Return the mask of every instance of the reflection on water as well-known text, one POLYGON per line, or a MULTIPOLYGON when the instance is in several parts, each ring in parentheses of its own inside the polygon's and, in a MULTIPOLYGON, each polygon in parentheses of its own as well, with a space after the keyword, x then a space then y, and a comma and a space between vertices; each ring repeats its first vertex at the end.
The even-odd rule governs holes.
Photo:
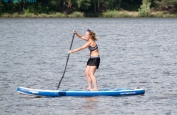
POLYGON ((86 100, 89 102, 96 102, 98 98, 99 97, 86 97, 86 100))
POLYGON ((85 103, 82 103, 81 109, 85 111, 87 115, 88 114, 95 114, 96 112, 97 111, 93 111, 97 108, 97 103, 98 97, 87 97, 84 99, 86 99, 85 103))
MULTIPOLYGON (((12 114, 16 115, 23 114, 56 114, 54 115, 77 114, 100 114, 104 115, 111 114, 129 114, 142 115, 146 114, 155 115, 159 114, 162 115, 173 115, 177 114, 177 83, 176 85, 177 75, 176 69, 177 65, 177 43, 176 36, 177 20, 172 18, 160 19, 151 18, 129 19, 87 18, 68 19, 64 18, 60 19, 56 18, 47 18, 43 19, 39 18, 24 18, 12 18, 8 19, 2 18, 0 20, 0 79, 0 105, 1 103, 0 110, 1 114, 6 115, 12 114), (106 97, 102 96, 98 97, 64 97, 50 98, 30 96, 19 94, 17 93, 16 88, 20 86, 41 89, 55 89, 62 76, 68 54, 67 54, 72 37, 72 30, 74 29, 83 34, 88 28, 96 32, 99 39, 98 42, 101 60, 100 66, 96 73, 99 89, 114 88, 135 88, 139 87, 146 90, 145 96, 111 97, 106 97)), ((87 85, 84 72, 86 62, 89 57, 89 52, 86 48, 86 50, 72 54, 70 56, 65 75, 60 86, 60 89, 84 89, 87 85)), ((85 42, 75 37, 72 48, 76 48, 85 43, 85 42)))

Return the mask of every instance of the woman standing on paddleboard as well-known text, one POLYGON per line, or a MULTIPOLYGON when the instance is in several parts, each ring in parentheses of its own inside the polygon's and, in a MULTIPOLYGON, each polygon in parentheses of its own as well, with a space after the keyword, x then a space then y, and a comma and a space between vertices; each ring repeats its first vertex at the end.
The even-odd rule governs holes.
POLYGON ((88 29, 85 36, 83 36, 80 34, 78 34, 74 29, 73 32, 74 33, 80 38, 87 41, 84 45, 76 49, 68 51, 69 54, 76 52, 77 52, 86 48, 88 48, 90 51, 90 58, 88 60, 87 65, 85 71, 86 78, 88 83, 88 87, 85 89, 89 90, 94 91, 98 90, 97 82, 96 78, 94 74, 96 70, 97 69, 99 68, 100 60, 99 54, 98 47, 95 41, 97 40, 95 32, 92 32, 94 31, 88 29), (92 89, 92 82, 94 87, 92 89))

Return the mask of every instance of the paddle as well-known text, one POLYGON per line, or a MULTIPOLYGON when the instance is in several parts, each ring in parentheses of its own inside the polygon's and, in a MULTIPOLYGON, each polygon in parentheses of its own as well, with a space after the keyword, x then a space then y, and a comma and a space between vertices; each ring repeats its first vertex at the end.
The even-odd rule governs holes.
MULTIPOLYGON (((61 79, 59 82, 58 87, 57 85, 57 90, 59 87, 61 82, 64 77, 66 70, 67 64, 69 59, 69 55, 71 54, 68 54, 66 63, 65 67, 62 78, 61 79)), ((73 33, 72 39, 70 47, 70 51, 73 43, 75 33, 73 33)))

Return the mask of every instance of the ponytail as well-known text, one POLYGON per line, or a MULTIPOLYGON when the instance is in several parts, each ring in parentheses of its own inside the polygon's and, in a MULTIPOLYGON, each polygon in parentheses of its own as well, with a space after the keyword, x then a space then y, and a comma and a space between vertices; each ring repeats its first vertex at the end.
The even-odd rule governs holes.
POLYGON ((92 40, 97 41, 98 39, 96 37, 96 33, 92 31, 90 32, 91 38, 92 40))

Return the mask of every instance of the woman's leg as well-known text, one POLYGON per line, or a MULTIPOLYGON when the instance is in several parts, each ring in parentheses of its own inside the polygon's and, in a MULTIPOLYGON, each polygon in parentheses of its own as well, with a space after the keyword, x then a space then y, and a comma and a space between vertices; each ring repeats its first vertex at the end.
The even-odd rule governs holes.
POLYGON ((93 91, 98 90, 97 82, 96 78, 94 74, 97 68, 96 66, 90 66, 89 70, 89 74, 91 78, 91 82, 92 82, 94 86, 93 89, 90 90, 95 90, 93 91))
POLYGON ((89 70, 90 71, 91 66, 86 66, 85 73, 88 84, 88 87, 85 89, 91 89, 92 87, 92 83, 90 74, 89 70))

